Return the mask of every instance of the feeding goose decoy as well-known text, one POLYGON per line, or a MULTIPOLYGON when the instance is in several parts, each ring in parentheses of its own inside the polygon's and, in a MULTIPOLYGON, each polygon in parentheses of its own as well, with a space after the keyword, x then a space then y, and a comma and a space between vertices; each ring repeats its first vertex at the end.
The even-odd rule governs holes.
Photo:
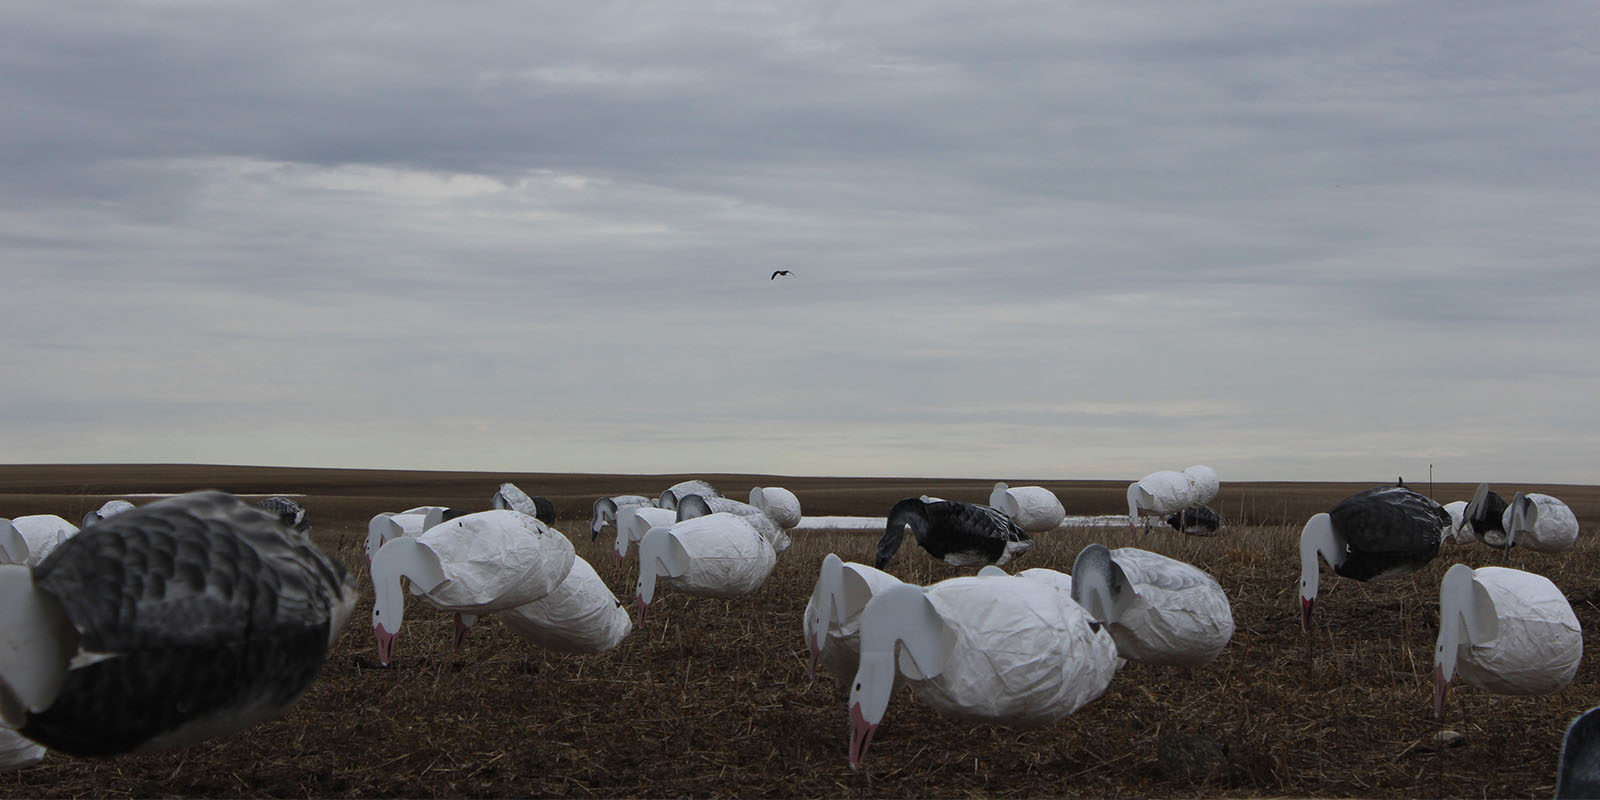
POLYGON ((635 495, 621 495, 610 497, 602 497, 597 499, 594 504, 591 525, 591 541, 595 540, 606 525, 614 525, 617 521, 621 509, 633 507, 655 507, 655 502, 646 497, 635 495))
POLYGON ((907 498, 896 503, 889 512, 884 536, 879 540, 874 566, 882 570, 896 553, 907 529, 911 530, 919 544, 932 556, 952 566, 963 567, 990 564, 1002 566, 1020 557, 1033 547, 1033 540, 1007 514, 991 507, 957 501, 928 501, 921 498, 907 498))
POLYGON ((478 615, 506 610, 541 599, 561 584, 571 569, 576 555, 570 541, 535 518, 512 510, 492 510, 469 514, 432 527, 419 536, 395 538, 382 546, 372 560, 371 570, 376 600, 371 615, 380 664, 389 664, 404 616, 405 598, 400 578, 409 579, 412 592, 439 609, 458 613, 455 647, 478 615))
POLYGON ((492 500, 492 508, 501 510, 510 509, 532 516, 549 526, 554 526, 557 520, 554 505, 550 500, 542 496, 531 496, 512 483, 507 482, 500 485, 492 500))
POLYGON ((590 564, 581 557, 575 557, 566 578, 546 596, 526 604, 502 611, 496 615, 507 628, 526 641, 548 650, 575 653, 601 653, 616 647, 633 629, 631 616, 590 564))
POLYGON ((618 513, 616 520, 617 533, 614 541, 615 567, 620 569, 629 552, 631 546, 639 542, 650 529, 657 527, 669 527, 678 521, 678 512, 646 505, 624 507, 618 513))
POLYGON ((989 506, 1007 514, 1025 531, 1030 533, 1048 531, 1057 527, 1065 520, 1065 510, 1058 497, 1050 490, 1042 486, 1024 486, 1012 487, 1003 482, 997 482, 991 492, 989 506))
POLYGON ((1221 516, 1213 509, 1205 505, 1197 505, 1172 514, 1166 520, 1167 525, 1180 532, 1191 535, 1204 536, 1215 535, 1224 523, 1221 516))
POLYGON ((60 516, 52 514, 23 515, 10 520, 0 519, 0 563, 14 563, 34 566, 46 558, 53 549, 79 533, 80 529, 60 516))
POLYGON ((680 497, 676 509, 676 522, 721 512, 734 514, 743 517, 767 539, 775 554, 781 555, 790 545, 791 541, 788 533, 757 506, 723 497, 706 497, 692 493, 680 497))
POLYGON ((1464 510, 1460 530, 1475 539, 1496 547, 1502 547, 1505 541, 1504 514, 1507 509, 1507 504, 1501 496, 1491 491, 1487 482, 1478 484, 1472 499, 1464 510))
POLYGON ((367 536, 364 543, 364 553, 369 566, 380 548, 393 539, 404 537, 416 537, 444 521, 442 509, 432 508, 425 512, 380 512, 369 520, 367 536))
POLYGON ((62 543, 38 567, 0 566, 0 667, 0 721, 48 748, 79 756, 104 756, 182 746, 246 727, 278 715, 301 695, 318 673, 326 652, 347 621, 356 599, 356 583, 344 567, 270 514, 221 492, 196 492, 149 504, 113 517, 62 543))
POLYGON ((1436 646, 1434 706, 1435 718, 1442 718, 1447 690, 1452 680, 1494 693, 1527 695, 1554 693, 1570 684, 1580 664, 1583 646, 1581 626, 1567 598, 1549 579, 1537 574, 1501 567, 1474 568, 1458 563, 1447 570, 1440 586, 1440 628, 1436 646))
POLYGON ((860 615, 860 657, 849 698, 850 765, 859 770, 886 710, 898 675, 903 675, 916 696, 939 713, 967 721, 1025 727, 1048 725, 1064 718, 1103 693, 1120 665, 1115 645, 1106 629, 1094 625, 1080 606, 1065 599, 1050 582, 1006 575, 997 568, 986 567, 978 576, 953 578, 925 587, 908 584, 891 585, 874 596, 860 615))
POLYGON ((776 555, 767 539, 745 517, 723 512, 673 523, 670 527, 658 527, 649 531, 639 544, 639 574, 636 586, 636 600, 641 624, 660 584, 692 596, 730 598, 752 593, 763 585, 776 563, 776 555))
POLYGON ((134 504, 125 500, 116 499, 107 501, 98 509, 86 513, 82 521, 81 528, 86 528, 117 514, 134 509, 134 504))
POLYGON ((820 664, 841 681, 847 681, 855 674, 859 661, 859 615, 869 601, 880 591, 901 582, 892 575, 864 564, 844 561, 835 554, 829 553, 823 560, 817 581, 803 614, 803 631, 809 653, 807 669, 809 677, 815 678, 816 667, 820 664))
POLYGON ((1556 800, 1571 800, 1600 798, 1600 706, 1588 710, 1573 720, 1564 737, 1558 764, 1556 800))
POLYGON ((1337 575, 1359 581, 1384 580, 1415 571, 1436 557, 1443 531, 1449 527, 1450 517, 1438 503, 1403 486, 1385 486, 1367 490, 1341 500, 1330 511, 1313 515, 1302 529, 1300 544, 1302 570, 1300 594, 1303 630, 1308 633, 1319 586, 1319 554, 1337 575))
POLYGON ((1227 645, 1235 629, 1230 603, 1217 580, 1197 567, 1157 553, 1130 547, 1110 550, 1098 542, 1082 549, 1074 562, 1070 596, 1089 613, 1090 617, 1108 627, 1121 657, 1131 661, 1176 666, 1200 666, 1212 662, 1227 645))
POLYGON ((271 496, 256 502, 255 506, 278 516, 284 525, 302 533, 309 532, 310 523, 305 510, 301 504, 289 498, 281 496, 271 496))
POLYGON ((722 493, 705 480, 693 479, 675 484, 662 492, 657 502, 658 507, 676 510, 679 501, 688 494, 697 494, 705 498, 722 497, 722 493))
POLYGON ((1562 551, 1572 548, 1579 535, 1579 524, 1575 515, 1567 505, 1560 500, 1547 494, 1518 492, 1503 513, 1502 525, 1505 535, 1504 549, 1508 552, 1514 546, 1542 552, 1562 551))
POLYGON ((1220 482, 1214 470, 1206 465, 1195 465, 1180 471, 1163 471, 1152 473, 1129 485, 1127 492, 1129 527, 1131 533, 1138 533, 1137 524, 1143 510, 1162 517, 1174 513, 1183 514, 1187 509, 1209 503, 1220 491, 1220 482))
POLYGON ((801 507, 797 496, 787 489, 779 487, 755 487, 751 490, 749 504, 758 508, 782 529, 789 530, 798 526, 802 518, 801 507))
POLYGON ((1465 510, 1469 504, 1467 501, 1452 501, 1441 506, 1449 516, 1451 521, 1449 527, 1442 536, 1442 543, 1453 544, 1467 543, 1472 540, 1471 535, 1463 532, 1465 510))

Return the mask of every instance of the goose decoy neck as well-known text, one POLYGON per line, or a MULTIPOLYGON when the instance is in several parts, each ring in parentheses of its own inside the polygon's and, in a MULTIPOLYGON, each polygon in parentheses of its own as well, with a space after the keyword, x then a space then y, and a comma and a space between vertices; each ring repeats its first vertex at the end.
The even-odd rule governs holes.
POLYGON ((878 544, 874 567, 880 570, 884 568, 897 552, 903 539, 906 528, 910 528, 919 541, 925 539, 928 533, 929 523, 925 502, 919 498, 907 498, 896 503, 889 512, 885 532, 878 544))

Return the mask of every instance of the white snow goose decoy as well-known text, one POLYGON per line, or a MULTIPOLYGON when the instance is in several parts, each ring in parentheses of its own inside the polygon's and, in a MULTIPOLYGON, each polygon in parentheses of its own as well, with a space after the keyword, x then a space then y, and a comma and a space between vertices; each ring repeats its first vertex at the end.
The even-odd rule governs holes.
POLYGON ((133 503, 125 500, 116 499, 107 501, 98 509, 88 512, 83 518, 80 528, 86 528, 96 523, 104 520, 119 513, 131 510, 135 507, 133 503))
POLYGON ((991 492, 989 506, 1007 514, 1026 532, 1032 533, 1053 530, 1065 520, 1065 511, 1058 497, 1050 490, 1042 486, 1024 486, 1012 487, 1003 482, 997 482, 991 492))
POLYGON ((1541 552, 1563 551, 1572 548, 1579 535, 1579 524, 1575 515, 1567 505, 1555 497, 1546 494, 1518 492, 1503 514, 1502 524, 1505 534, 1504 548, 1508 555, 1514 545, 1541 552))
POLYGON ((1441 506, 1450 517, 1451 522, 1449 527, 1442 536, 1442 543, 1449 544, 1459 544, 1466 543, 1472 540, 1470 534, 1463 533, 1464 517, 1466 509, 1469 504, 1467 501, 1452 501, 1441 506))
POLYGON ((396 538, 419 536, 431 528, 443 522, 442 509, 433 509, 426 512, 380 512, 369 520, 367 536, 364 543, 364 552, 369 568, 373 559, 378 551, 383 545, 396 538))
POLYGON ((1488 483, 1480 483, 1476 489, 1473 497, 1463 512, 1462 522, 1459 526, 1460 532, 1492 546, 1503 547, 1505 532, 1503 526, 1504 513, 1507 509, 1507 504, 1501 496, 1491 491, 1488 483))
POLYGON ((722 497, 722 493, 708 482, 703 480, 696 479, 685 481, 675 484, 662 492, 657 502, 658 507, 676 510, 679 500, 689 494, 697 494, 705 498, 722 497))
POLYGON ((728 598, 749 594, 760 588, 775 567, 776 555, 767 539, 743 516, 720 512, 651 529, 639 543, 639 575, 636 588, 636 600, 641 624, 660 584, 693 596, 728 598))
POLYGON ((557 588, 538 600, 500 612, 496 615, 507 628, 523 639, 545 649, 574 653, 598 653, 611 650, 632 631, 631 616, 590 564, 581 557, 575 557, 568 575, 557 588))
POLYGON ((1320 570, 1318 556, 1325 560, 1337 575, 1359 581, 1382 580, 1413 572, 1436 557, 1443 532, 1450 524, 1449 516, 1438 503, 1401 485, 1372 488, 1343 499, 1328 512, 1313 515, 1303 527, 1300 540, 1302 572, 1300 594, 1303 630, 1309 634, 1314 604, 1318 594, 1320 570))
POLYGON ((492 499, 492 508, 503 510, 515 510, 536 518, 548 526, 556 526, 556 514, 553 502, 542 496, 531 496, 512 483, 502 483, 492 499))
POLYGON ((688 494, 680 497, 676 508, 677 522, 721 512, 734 514, 743 517, 766 538, 776 554, 782 554, 790 545, 791 541, 788 533, 757 506, 723 497, 706 497, 696 494, 688 494))
POLYGON ((456 647, 478 615, 514 608, 545 597, 565 580, 576 558, 571 541, 535 518, 509 509, 472 513, 435 526, 418 537, 395 538, 382 546, 372 561, 371 570, 376 598, 372 618, 380 663, 388 665, 404 616, 405 597, 400 578, 409 578, 412 591, 434 607, 457 613, 456 647))
POLYGON ((1227 645, 1235 629, 1230 603, 1217 580, 1199 568, 1154 552, 1130 547, 1111 550, 1100 544, 1091 544, 1078 553, 1072 571, 1071 596, 1094 620, 1107 626, 1115 642, 1120 656, 1130 661, 1175 666, 1200 666, 1212 662, 1227 645))
POLYGON ((864 564, 844 561, 835 554, 829 553, 823 560, 816 583, 803 615, 803 631, 809 653, 807 672, 813 679, 819 663, 842 682, 854 677, 859 661, 859 615, 869 601, 882 590, 902 582, 892 575, 864 564))
POLYGON ((343 566, 271 515, 222 492, 196 492, 152 503, 109 519, 65 542, 35 568, 0 566, 0 712, 0 722, 48 748, 80 756, 103 756, 181 746, 252 725, 278 715, 298 698, 318 673, 327 650, 348 620, 356 599, 356 583, 343 566))
POLYGON ((927 587, 899 584, 880 591, 860 614, 860 659, 849 697, 850 765, 859 770, 889 702, 897 674, 901 674, 918 698, 942 714, 967 721, 1026 727, 1054 724, 1104 693, 1120 663, 1112 637, 1048 582, 1006 575, 1000 569, 987 567, 977 576, 948 579, 927 587))
POLYGON ((1556 800, 1575 800, 1579 798, 1600 798, 1600 706, 1590 709, 1572 721, 1565 734, 1558 764, 1556 800))
POLYGON ((637 495, 621 495, 617 496, 599 498, 594 502, 591 524, 591 541, 596 539, 603 528, 616 523, 621 509, 632 507, 654 507, 655 503, 649 498, 637 495))
MULTIPOLYGON (((1183 514, 1192 507, 1208 504, 1220 491, 1220 482, 1214 470, 1206 465, 1195 465, 1180 471, 1161 471, 1152 473, 1129 485, 1127 495, 1130 532, 1137 534, 1137 523, 1143 510, 1161 517, 1174 513, 1183 514)), ((1148 533, 1148 521, 1145 527, 1148 533)))
POLYGON ((13 563, 35 566, 48 556, 51 551, 62 543, 79 533, 80 529, 62 517, 52 514, 37 514, 17 517, 9 520, 0 519, 0 563, 13 563))
POLYGON ((678 512, 646 505, 624 507, 618 513, 616 519, 617 534, 614 542, 615 566, 620 569, 629 552, 631 546, 640 542, 649 530, 656 527, 669 527, 678 521, 678 512))
POLYGON ((749 504, 758 508, 783 530, 790 530, 798 526, 802 518, 800 502, 794 493, 782 487, 755 487, 751 490, 749 504))
POLYGON ((932 556, 952 566, 961 567, 991 564, 1002 566, 1020 557, 1034 546, 1031 537, 1003 512, 988 506, 957 501, 929 501, 922 498, 907 498, 896 503, 889 512, 884 536, 879 540, 874 566, 882 570, 895 555, 908 528, 912 531, 918 543, 932 556))
POLYGON ((1540 575, 1502 567, 1484 567, 1475 570, 1461 563, 1446 571, 1440 587, 1440 623, 1435 662, 1434 717, 1442 718, 1447 690, 1452 680, 1494 693, 1527 695, 1553 693, 1570 684, 1581 660, 1583 647, 1581 627, 1566 597, 1550 580, 1540 575))

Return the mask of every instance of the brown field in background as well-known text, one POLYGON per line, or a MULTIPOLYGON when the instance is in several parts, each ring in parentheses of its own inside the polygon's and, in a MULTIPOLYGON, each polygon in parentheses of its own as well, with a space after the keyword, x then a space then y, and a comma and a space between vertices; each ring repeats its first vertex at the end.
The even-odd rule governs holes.
MULTIPOLYGON (((376 668, 368 618, 372 596, 360 550, 371 515, 429 503, 481 511, 502 480, 555 501, 562 531, 622 596, 631 597, 634 566, 611 570, 611 530, 589 542, 589 506, 600 494, 653 494, 686 477, 704 477, 738 500, 754 485, 784 486, 798 494, 805 514, 880 516, 899 498, 924 494, 987 503, 992 480, 814 478, 735 475, 601 475, 421 472, 156 465, 0 466, 0 516, 55 512, 74 522, 109 498, 212 487, 241 494, 304 493, 314 540, 357 572, 363 603, 307 695, 278 720, 181 751, 100 761, 51 755, 39 766, 0 776, 0 796, 652 796, 1178 796, 1549 797, 1564 726, 1580 711, 1600 703, 1600 680, 1590 655, 1565 691, 1544 697, 1505 697, 1454 687, 1443 724, 1431 719, 1431 676, 1439 581, 1450 564, 1499 565, 1500 553, 1480 545, 1447 546, 1429 568, 1396 581, 1362 584, 1325 574, 1315 629, 1305 637, 1298 624, 1298 532, 1306 517, 1373 483, 1227 483, 1213 505, 1233 526, 1219 538, 1184 537, 1162 529, 1136 543, 1195 564, 1217 576, 1233 604, 1237 632, 1221 658, 1203 669, 1126 666, 1103 696, 1057 726, 1023 731, 945 720, 902 691, 894 697, 862 773, 847 767, 845 688, 826 675, 807 680, 800 619, 823 555, 870 562, 878 533, 800 532, 761 591, 734 601, 706 600, 665 592, 646 623, 611 653, 588 656, 549 653, 527 645, 490 618, 479 622, 462 654, 449 652, 447 615, 413 604, 391 669, 376 668), (1212 756, 1182 762, 1165 753, 1185 735, 1203 736, 1212 756), (1430 742, 1442 728, 1465 734, 1465 744, 1438 751, 1430 742)), ((1547 575, 1566 592, 1585 630, 1586 650, 1594 654, 1600 613, 1594 524, 1600 520, 1600 487, 1505 484, 1496 491, 1539 490, 1566 500, 1585 531, 1576 549, 1562 554, 1512 553, 1510 565, 1547 575)), ((1078 549, 1095 540, 1113 547, 1135 544, 1125 529, 1071 529, 1045 534, 1018 566, 1069 570, 1078 549)), ((1124 514, 1126 481, 1005 480, 1014 485, 1038 483, 1055 491, 1071 515, 1124 514)), ((925 583, 972 572, 945 567, 908 541, 888 568, 902 579, 925 583)), ((1470 499, 1471 484, 1437 484, 1430 493, 1441 502, 1470 499)))

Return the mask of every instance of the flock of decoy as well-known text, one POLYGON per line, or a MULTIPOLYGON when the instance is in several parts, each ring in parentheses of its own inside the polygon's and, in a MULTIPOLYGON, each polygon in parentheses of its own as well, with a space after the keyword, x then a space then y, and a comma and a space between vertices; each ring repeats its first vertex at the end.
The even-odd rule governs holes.
MULTIPOLYGON (((277 716, 307 689, 356 604, 356 578, 310 542, 305 510, 288 497, 273 497, 252 505, 222 492, 196 492, 140 506, 113 500, 75 525, 53 514, 18 517, 0 527, 0 770, 35 764, 48 748, 84 757, 181 747, 277 716)), ((939 713, 966 720, 1017 726, 1051 725, 1102 695, 1125 661, 1201 667, 1221 655, 1235 630, 1229 601, 1216 579, 1195 566, 1146 550, 1090 544, 1078 554, 1070 574, 1047 569, 1004 570, 1065 517, 1059 500, 1045 488, 996 485, 988 506, 920 496, 892 506, 872 566, 826 555, 802 619, 811 675, 820 667, 848 684, 849 764, 860 768, 895 689, 904 685, 939 713), (883 571, 908 531, 931 557, 979 572, 920 587, 883 571)), ((411 594, 455 618, 453 645, 458 649, 477 618, 494 613, 517 635, 540 647, 581 654, 609 651, 633 630, 634 617, 555 525, 554 505, 507 482, 480 513, 428 505, 373 517, 364 546, 375 597, 371 618, 380 663, 390 663, 411 594)), ((795 494, 779 487, 753 488, 748 504, 724 497, 707 482, 688 480, 653 496, 602 497, 593 504, 591 539, 615 526, 616 566, 636 550, 639 573, 633 600, 640 623, 661 591, 729 599, 761 588, 803 518, 795 494)), ((1414 572, 1437 556, 1442 541, 1481 541, 1495 547, 1558 550, 1572 547, 1579 533, 1574 513, 1553 496, 1520 492, 1509 503, 1482 484, 1470 501, 1442 506, 1400 484, 1359 492, 1307 521, 1300 536, 1302 626, 1309 633, 1323 561, 1340 577, 1368 582, 1414 572)), ((1442 580, 1433 708, 1439 717, 1452 681, 1498 693, 1541 694, 1570 684, 1583 654, 1580 624, 1562 592, 1545 577, 1516 569, 1456 564, 1442 580)), ((1200 466, 1148 475, 1127 489, 1130 530, 1149 512, 1185 533, 1215 534, 1223 520, 1205 506, 1219 491, 1215 471, 1200 466)), ((1558 796, 1600 796, 1600 714, 1590 712, 1572 723, 1561 758, 1558 796)))

